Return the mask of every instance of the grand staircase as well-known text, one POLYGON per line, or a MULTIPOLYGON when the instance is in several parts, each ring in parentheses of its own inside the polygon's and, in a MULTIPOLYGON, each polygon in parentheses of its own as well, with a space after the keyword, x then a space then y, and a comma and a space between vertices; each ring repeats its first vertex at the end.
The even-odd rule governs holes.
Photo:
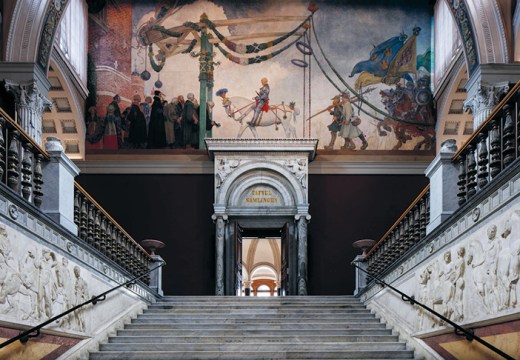
POLYGON ((261 298, 247 297, 173 297, 169 296, 152 305, 106 343, 101 345, 99 351, 90 353, 90 360, 127 359, 153 360, 158 359, 414 359, 414 352, 373 315, 359 300, 351 296, 322 296, 261 298))

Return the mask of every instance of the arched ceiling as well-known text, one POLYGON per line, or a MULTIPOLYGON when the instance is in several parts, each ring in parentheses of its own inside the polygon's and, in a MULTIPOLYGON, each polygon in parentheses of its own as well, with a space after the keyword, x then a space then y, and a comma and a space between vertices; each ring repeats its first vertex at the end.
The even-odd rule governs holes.
POLYGON ((265 278, 277 280, 281 265, 280 249, 281 243, 280 238, 243 238, 242 243, 242 259, 243 265, 248 277, 250 273, 254 279, 265 278))

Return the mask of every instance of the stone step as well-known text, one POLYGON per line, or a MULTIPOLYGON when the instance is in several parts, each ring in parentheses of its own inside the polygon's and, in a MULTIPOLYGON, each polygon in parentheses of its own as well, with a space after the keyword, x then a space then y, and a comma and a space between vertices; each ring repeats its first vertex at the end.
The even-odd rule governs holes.
POLYGON ((182 317, 168 316, 161 316, 139 315, 135 321, 135 323, 149 323, 157 321, 157 323, 175 323, 180 324, 185 323, 202 324, 221 324, 225 323, 230 324, 272 324, 295 323, 299 323, 303 322, 308 323, 331 323, 338 324, 364 322, 378 323, 380 320, 373 317, 351 317, 347 316, 337 317, 331 316, 315 317, 276 317, 272 316, 266 317, 239 317, 235 316, 231 317, 215 316, 208 317, 206 316, 186 316, 182 317))
POLYGON ((323 314, 334 314, 340 316, 346 315, 351 316, 372 316, 371 312, 364 312, 360 313, 351 311, 347 309, 332 309, 328 310, 322 309, 310 309, 308 310, 304 308, 298 309, 268 309, 261 311, 256 311, 245 308, 241 309, 220 309, 216 310, 208 309, 201 309, 185 308, 183 309, 173 309, 163 313, 166 315, 169 314, 209 314, 207 315, 216 314, 241 314, 245 315, 254 314, 275 315, 282 314, 291 314, 297 316, 301 314, 315 314, 319 316, 323 314))
POLYGON ((176 305, 166 304, 155 304, 148 307, 149 311, 165 312, 180 309, 197 309, 206 311, 210 310, 219 311, 232 309, 240 310, 247 309, 251 311, 283 310, 284 311, 301 311, 303 308, 310 311, 315 310, 321 310, 334 311, 338 310, 353 311, 358 311, 371 312, 362 305, 346 305, 342 306, 330 305, 311 305, 307 306, 303 305, 289 305, 285 306, 269 305, 255 305, 251 306, 243 305, 234 305, 226 306, 225 304, 213 305, 206 304, 204 305, 198 305, 189 303, 191 304, 176 305))
POLYGON ((309 323, 305 322, 297 323, 274 323, 270 324, 266 323, 246 323, 242 324, 236 323, 211 324, 199 323, 172 323, 167 320, 163 321, 160 320, 146 321, 146 319, 138 319, 132 322, 132 325, 145 324, 153 328, 157 328, 162 325, 167 325, 169 329, 185 330, 208 329, 232 330, 236 329, 247 330, 266 330, 270 329, 293 330, 331 330, 354 329, 358 329, 368 327, 376 327, 377 324, 356 323, 352 324, 348 323, 309 323))
POLYGON ((99 360, 126 359, 130 360, 199 359, 359 359, 365 360, 386 359, 413 359, 414 353, 384 324, 357 299, 351 296, 309 297, 277 297, 273 298, 196 296, 184 297, 172 297, 168 296, 151 305, 104 344, 100 345, 100 351, 92 352, 89 359, 99 360))
POLYGON ((363 359, 367 360, 386 359, 413 359, 414 355, 412 350, 402 350, 389 352, 380 350, 360 351, 324 351, 320 350, 316 351, 297 351, 292 351, 278 352, 280 351, 268 352, 242 351, 230 352, 211 351, 203 352, 177 351, 172 352, 162 351, 137 351, 125 352, 113 351, 93 352, 89 355, 91 360, 143 360, 198 359, 240 360, 249 359, 261 360, 278 359, 311 359, 315 360, 328 359, 363 359))
MULTIPOLYGON (((100 344, 100 351, 202 351, 213 351, 234 352, 244 350, 244 345, 239 343, 226 343, 222 344, 208 343, 136 343, 130 344, 112 343, 100 344)), ((374 348, 374 343, 370 342, 335 342, 313 343, 253 343, 247 344, 247 351, 266 352, 278 351, 282 352, 295 350, 302 351, 311 351, 318 348, 323 351, 342 351, 346 349, 350 351, 357 350, 357 351, 370 350, 374 348)), ((378 350, 394 351, 406 349, 406 344, 398 342, 377 343, 378 350)))
MULTIPOLYGON (((177 329, 178 330, 156 326, 136 326, 129 324, 122 330, 117 331, 118 336, 136 336, 143 335, 143 331, 148 336, 185 336, 189 337, 206 336, 237 336, 235 337, 264 335, 277 337, 290 336, 300 336, 305 335, 307 336, 318 335, 315 329, 299 329, 295 330, 279 329, 272 329, 268 328, 264 329, 234 330, 208 329, 199 330, 177 329)), ((392 335, 392 329, 387 329, 383 326, 379 327, 375 327, 357 328, 338 330, 320 330, 319 335, 326 336, 372 335, 392 335)))
POLYGON ((118 336, 109 338, 109 343, 123 343, 127 344, 140 343, 199 343, 208 343, 225 344, 229 343, 238 344, 273 343, 273 344, 286 343, 317 343, 336 342, 340 343, 365 342, 371 341, 376 343, 387 342, 398 342, 398 335, 350 335, 346 336, 338 335, 289 335, 279 336, 257 335, 250 335, 237 337, 235 336, 187 336, 183 335, 177 336, 170 336, 169 334, 164 336, 151 336, 148 334, 144 336, 137 334, 134 336, 118 336))
POLYGON ((284 302, 299 302, 304 303, 327 302, 335 302, 339 303, 352 302, 361 303, 360 299, 350 295, 313 296, 282 296, 266 297, 244 296, 239 297, 235 296, 163 296, 157 301, 170 302, 190 302, 194 301, 205 302, 284 302))

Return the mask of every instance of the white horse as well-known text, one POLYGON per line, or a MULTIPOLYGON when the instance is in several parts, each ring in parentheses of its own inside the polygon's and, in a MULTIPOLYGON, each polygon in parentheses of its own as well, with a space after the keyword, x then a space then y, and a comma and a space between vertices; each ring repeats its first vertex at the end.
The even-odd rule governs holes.
POLYGON ((300 112, 298 108, 288 106, 283 102, 278 105, 269 105, 269 112, 263 112, 257 121, 255 125, 251 125, 245 118, 249 115, 254 113, 255 101, 240 96, 237 96, 229 98, 229 106, 225 106, 225 109, 228 116, 239 122, 241 126, 237 135, 237 138, 241 138, 245 130, 249 128, 256 139, 258 135, 256 127, 265 127, 274 125, 276 130, 278 130, 278 125, 282 125, 287 138, 296 138, 297 136, 295 127, 293 123, 296 123, 297 118, 296 117, 300 112))

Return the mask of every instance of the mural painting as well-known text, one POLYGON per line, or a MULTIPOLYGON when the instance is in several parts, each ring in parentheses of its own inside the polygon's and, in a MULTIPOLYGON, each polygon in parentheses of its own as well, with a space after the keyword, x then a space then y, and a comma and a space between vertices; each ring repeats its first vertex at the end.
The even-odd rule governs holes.
POLYGON ((432 69, 430 24, 433 10, 429 1, 371 1, 369 6, 360 1, 293 1, 235 2, 225 0, 163 1, 118 0, 108 2, 89 17, 89 97, 87 101, 87 151, 131 149, 167 149, 204 148, 203 137, 233 138, 318 138, 320 149, 356 154, 365 151, 429 151, 433 149, 435 120, 430 75, 432 69))

